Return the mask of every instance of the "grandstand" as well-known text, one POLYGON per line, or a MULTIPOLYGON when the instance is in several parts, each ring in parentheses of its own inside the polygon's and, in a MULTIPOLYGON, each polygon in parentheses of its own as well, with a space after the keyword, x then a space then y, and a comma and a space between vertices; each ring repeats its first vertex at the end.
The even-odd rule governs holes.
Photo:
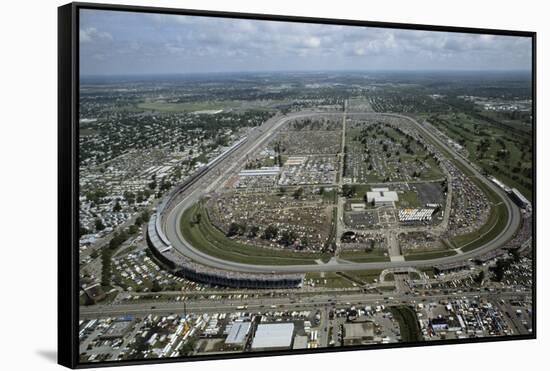
POLYGON ((207 171, 211 167, 226 157, 240 146, 247 138, 243 138, 208 164, 190 176, 187 180, 177 187, 158 205, 156 213, 152 215, 148 223, 146 241, 153 255, 170 269, 173 274, 198 282, 218 286, 223 286, 239 288, 264 288, 268 289, 301 287, 305 274, 282 274, 248 273, 219 269, 199 264, 186 257, 171 246, 162 229, 161 221, 164 213, 172 207, 176 198, 207 171))

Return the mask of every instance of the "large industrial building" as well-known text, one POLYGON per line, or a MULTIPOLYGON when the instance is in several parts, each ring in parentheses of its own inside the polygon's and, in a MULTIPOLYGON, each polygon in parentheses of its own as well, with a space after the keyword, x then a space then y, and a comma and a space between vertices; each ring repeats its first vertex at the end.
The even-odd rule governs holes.
POLYGON ((252 344, 252 349, 257 350, 291 349, 294 332, 294 323, 290 322, 285 323, 280 323, 258 324, 256 332, 252 344))
POLYGON ((372 203, 373 201, 375 206, 394 206, 394 203, 399 200, 397 192, 391 191, 387 188, 372 188, 371 191, 366 193, 367 202, 372 203))
POLYGON ((226 344, 243 346, 246 342, 248 333, 249 333, 251 326, 251 322, 234 322, 231 326, 231 328, 228 333, 227 337, 225 341, 226 344))

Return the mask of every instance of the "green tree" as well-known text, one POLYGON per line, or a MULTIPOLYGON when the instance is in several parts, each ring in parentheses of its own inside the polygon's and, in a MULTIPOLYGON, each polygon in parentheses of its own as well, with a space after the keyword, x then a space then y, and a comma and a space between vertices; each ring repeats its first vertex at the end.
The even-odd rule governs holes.
POLYGON ((511 249, 510 252, 511 253, 513 262, 519 262, 521 258, 520 251, 519 253, 518 249, 511 249))
POLYGON ((139 231, 139 227, 135 225, 131 225, 128 229, 128 233, 132 235, 136 234, 139 231))
POLYGON ((81 237, 82 236, 90 233, 90 231, 81 224, 79 224, 79 237, 81 237))
POLYGON ((272 225, 269 225, 264 231, 262 238, 267 240, 271 240, 277 237, 278 233, 278 228, 272 225))
POLYGON ((157 292, 162 291, 162 287, 161 286, 157 280, 155 280, 152 282, 152 286, 151 291, 153 292, 157 292))
POLYGON ((111 282, 111 273, 112 275, 111 267, 111 263, 112 251, 109 249, 104 247, 101 251, 101 261, 102 265, 101 276, 101 286, 106 287, 110 286, 111 282))
POLYGON ((122 208, 118 200, 115 203, 114 207, 113 208, 113 212, 119 212, 123 209, 122 208))
POLYGON ((238 224, 234 222, 233 221, 230 225, 226 234, 226 236, 231 237, 238 234, 240 229, 238 224))
POLYGON ((253 238, 257 237, 258 234, 260 229, 258 226, 252 226, 249 231, 248 236, 249 238, 253 238))
POLYGON ((357 191, 357 187, 354 185, 344 184, 342 187, 342 193, 345 197, 349 198, 353 197, 356 193, 357 191))
POLYGON ((96 219, 95 222, 95 227, 96 231, 101 231, 105 229, 105 225, 103 223, 101 219, 96 219))
POLYGON ((478 283, 476 284, 481 284, 483 281, 485 277, 485 273, 483 270, 479 272, 479 274, 474 277, 474 282, 478 283))
POLYGON ((279 241, 282 245, 287 246, 291 245, 296 239, 296 233, 292 231, 288 231, 286 230, 282 232, 281 237, 279 241))

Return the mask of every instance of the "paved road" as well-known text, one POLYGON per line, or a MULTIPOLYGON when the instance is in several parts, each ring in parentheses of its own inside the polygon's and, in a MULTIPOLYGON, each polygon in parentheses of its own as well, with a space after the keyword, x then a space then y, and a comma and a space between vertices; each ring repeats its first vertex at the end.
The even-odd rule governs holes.
MULTIPOLYGON (((310 310, 316 307, 320 308, 326 305, 345 306, 355 305, 359 306, 376 304, 393 305, 398 305, 405 301, 409 303, 432 302, 442 300, 480 297, 490 299, 508 299, 523 298, 530 294, 511 291, 503 291, 501 292, 489 293, 471 292, 444 294, 445 293, 422 296, 414 296, 403 293, 368 294, 361 293, 341 294, 321 294, 314 296, 294 296, 274 298, 253 298, 234 300, 225 299, 217 300, 204 299, 200 300, 186 300, 185 305, 186 312, 207 313, 238 311, 237 307, 246 305, 246 311, 253 312, 268 310, 310 310)), ((133 303, 97 305, 80 307, 80 318, 95 318, 109 316, 127 315, 131 314, 138 315, 184 313, 184 302, 153 301, 145 303, 133 303)))
MULTIPOLYGON (((328 264, 306 265, 254 265, 228 261, 208 255, 194 247, 183 238, 179 226, 179 221, 184 210, 196 203, 205 193, 205 189, 212 189, 212 183, 204 184, 202 177, 192 192, 168 212, 163 221, 166 236, 176 250, 195 261, 205 265, 221 269, 243 272, 266 273, 296 273, 345 271, 379 269, 401 267, 423 267, 439 264, 460 262, 488 252, 501 246, 511 238, 519 226, 521 217, 519 209, 503 191, 476 170, 469 162, 412 118, 398 114, 366 113, 357 112, 352 114, 366 116, 386 116, 402 118, 414 124, 425 136, 445 149, 452 156, 451 160, 460 163, 474 174, 482 182, 499 196, 507 209, 509 217, 506 226, 493 240, 474 250, 452 256, 426 260, 361 263, 343 262, 336 262, 332 261, 328 264)), ((239 151, 239 157, 236 161, 240 163, 245 160, 247 155, 258 149, 260 145, 264 143, 285 123, 291 119, 319 114, 333 116, 342 115, 342 112, 325 112, 321 113, 313 112, 302 112, 283 117, 274 123, 251 143, 247 143, 244 151, 239 151)), ((234 167, 225 160, 215 167, 220 175, 216 181, 226 179, 234 167), (221 171, 217 169, 226 169, 221 171)), ((234 157, 229 157, 234 161, 234 157)))

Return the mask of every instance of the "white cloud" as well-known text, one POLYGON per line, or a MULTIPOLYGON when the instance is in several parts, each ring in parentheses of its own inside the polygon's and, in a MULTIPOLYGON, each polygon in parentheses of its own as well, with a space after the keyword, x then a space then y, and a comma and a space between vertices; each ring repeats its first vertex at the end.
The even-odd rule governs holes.
POLYGON ((321 40, 317 37, 309 37, 304 40, 304 45, 311 48, 316 48, 320 46, 321 44, 321 40))
POLYGON ((529 38, 474 34, 312 24, 169 15, 124 14, 115 20, 102 13, 88 13, 81 20, 80 36, 83 56, 101 53, 112 66, 132 65, 147 55, 154 55, 156 63, 147 65, 153 72, 159 70, 163 71, 169 66, 175 70, 179 68, 182 58, 186 60, 186 67, 198 70, 222 70, 228 68, 242 70, 302 68, 318 68, 329 67, 333 69, 361 68, 424 69, 525 69, 530 67, 531 48, 529 38))
POLYGON ((95 27, 87 27, 89 28, 80 29, 79 34, 81 44, 82 43, 89 43, 94 42, 100 40, 105 40, 112 41, 113 39, 112 35, 110 33, 106 32, 102 32, 98 31, 95 27))

